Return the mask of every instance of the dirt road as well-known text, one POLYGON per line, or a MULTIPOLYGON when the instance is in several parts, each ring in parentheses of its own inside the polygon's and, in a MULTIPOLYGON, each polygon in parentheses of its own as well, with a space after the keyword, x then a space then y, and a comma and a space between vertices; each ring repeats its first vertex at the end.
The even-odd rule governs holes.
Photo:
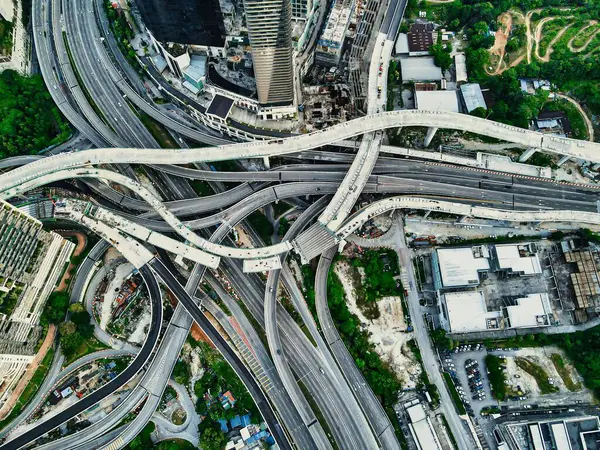
MULTIPOLYGON (((85 234, 81 232, 77 231, 57 231, 57 233, 66 238, 69 237, 76 237, 77 241, 77 245, 72 255, 72 256, 76 256, 80 255, 86 246, 87 242, 87 238, 85 234)), ((74 267, 72 263, 70 263, 61 280, 59 285, 56 289, 57 292, 63 292, 68 288, 67 280, 69 280, 71 276, 70 273, 74 267)))

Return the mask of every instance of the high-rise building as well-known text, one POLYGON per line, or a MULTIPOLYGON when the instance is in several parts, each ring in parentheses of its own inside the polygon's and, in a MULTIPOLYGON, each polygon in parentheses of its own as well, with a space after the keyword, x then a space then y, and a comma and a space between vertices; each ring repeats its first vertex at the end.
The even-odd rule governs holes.
POLYGON ((295 20, 307 20, 307 15, 311 12, 313 3, 312 0, 291 0, 292 8, 292 18, 295 20))
POLYGON ((292 59, 291 22, 291 0, 244 0, 246 19, 252 53, 259 103, 264 106, 282 106, 292 104, 294 100, 292 59))
POLYGON ((220 5, 219 0, 136 0, 135 3, 146 26, 157 40, 164 43, 171 42, 181 44, 187 44, 211 47, 224 47, 226 35, 223 16, 220 5))

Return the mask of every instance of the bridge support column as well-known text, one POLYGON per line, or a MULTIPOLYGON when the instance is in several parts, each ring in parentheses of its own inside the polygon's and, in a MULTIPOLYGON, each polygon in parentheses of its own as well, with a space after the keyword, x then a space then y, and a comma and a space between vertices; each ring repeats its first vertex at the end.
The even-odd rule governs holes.
POLYGON ((600 168, 600 163, 596 163, 598 164, 594 164, 592 167, 593 170, 599 170, 600 168))
POLYGON ((263 157, 263 161, 266 168, 269 169, 271 168, 269 158, 270 157, 267 156, 263 157))
POLYGON ((426 134, 424 142, 424 146, 427 147, 429 146, 438 129, 437 127, 429 127, 426 134))
POLYGON ((537 150, 536 148, 530 147, 519 157, 519 162, 526 162, 537 150))
POLYGON ((431 210, 428 210, 424 216, 424 219, 427 219, 431 213, 431 210))
POLYGON ((559 167, 561 166, 568 161, 569 161, 570 157, 566 155, 562 157, 557 164, 559 167))

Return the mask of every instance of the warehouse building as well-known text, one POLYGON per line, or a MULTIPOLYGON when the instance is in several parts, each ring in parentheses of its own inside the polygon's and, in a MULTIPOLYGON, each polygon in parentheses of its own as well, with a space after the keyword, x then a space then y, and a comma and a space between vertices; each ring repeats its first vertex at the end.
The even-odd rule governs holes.
POLYGON ((441 248, 432 253, 432 260, 434 271, 434 282, 438 290, 444 288, 471 287, 476 286, 480 283, 479 276, 480 272, 489 270, 489 251, 486 245, 478 246, 454 248, 441 248))
POLYGON ((506 422, 499 425, 496 429, 505 437, 505 441, 511 450, 544 450, 548 449, 559 450, 600 450, 600 422, 597 416, 580 416, 539 421, 506 422))
POLYGON ((483 291, 462 291, 458 292, 450 292, 443 295, 443 304, 451 333, 473 332, 513 328, 529 328, 550 326, 552 317, 552 311, 548 295, 544 293, 534 293, 520 298, 510 299, 505 299, 506 305, 497 310, 488 310, 483 291))
POLYGON ((432 81, 440 81, 443 79, 441 68, 436 66, 434 62, 434 58, 431 56, 427 56, 423 57, 414 57, 402 58, 400 62, 402 77, 402 81, 405 83, 409 82, 432 81))
POLYGON ((418 89, 415 93, 415 108, 419 110, 452 112, 459 113, 459 106, 456 91, 450 90, 420 91, 418 89))
POLYGON ((523 243, 521 244, 484 245, 469 247, 447 248, 437 249, 432 255, 432 262, 434 274, 434 282, 436 290, 449 288, 472 287, 479 285, 480 281, 480 273, 490 271, 501 274, 507 277, 516 276, 525 276, 538 275, 543 272, 535 244, 531 243, 523 243))
POLYGON ((416 404, 406 407, 406 411, 410 419, 409 428, 418 448, 424 450, 440 450, 441 446, 432 424, 421 403, 416 402, 416 404))

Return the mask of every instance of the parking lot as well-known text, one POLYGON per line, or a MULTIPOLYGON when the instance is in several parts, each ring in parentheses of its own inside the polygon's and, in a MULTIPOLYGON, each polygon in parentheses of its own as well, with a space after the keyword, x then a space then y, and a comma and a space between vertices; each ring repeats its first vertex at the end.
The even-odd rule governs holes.
MULTIPOLYGON (((525 409, 557 405, 589 404, 592 400, 590 392, 586 389, 576 392, 571 392, 562 386, 558 374, 549 371, 549 373, 559 389, 557 393, 541 395, 533 389, 526 373, 513 370, 513 359, 517 356, 523 356, 536 352, 544 352, 544 349, 493 349, 488 353, 498 356, 503 356, 507 358, 506 362, 508 370, 507 384, 523 386, 525 392, 519 397, 510 398, 506 401, 499 403, 492 396, 485 361, 488 351, 483 345, 471 344, 463 344, 453 351, 440 355, 444 370, 451 374, 459 393, 463 398, 467 411, 477 419, 481 417, 481 410, 486 407, 505 407, 525 409), (477 395, 480 390, 486 397, 482 399, 477 398, 473 399, 473 395, 477 395), (465 368, 465 364, 470 363, 470 367, 465 368), (474 368, 478 368, 477 372, 473 373, 474 368), (477 361, 477 365, 473 365, 473 361, 477 361), (477 381, 475 385, 469 381, 477 381)), ((557 350, 548 349, 549 352, 557 350)))
POLYGON ((475 417, 480 417, 480 412, 484 407, 497 406, 497 403, 491 394, 491 390, 487 376, 487 371, 484 360, 487 352, 483 345, 470 344, 458 347, 459 352, 452 352, 445 355, 441 355, 445 370, 449 372, 454 380, 458 390, 461 389, 464 394, 464 402, 467 407, 468 412, 471 407, 472 413, 475 417), (477 395, 479 391, 486 397, 482 399, 477 398, 473 399, 473 395, 477 395), (470 360, 471 365, 476 361, 476 365, 465 368, 465 364, 470 360), (470 379, 476 382, 471 383, 472 387, 469 383, 470 379))

